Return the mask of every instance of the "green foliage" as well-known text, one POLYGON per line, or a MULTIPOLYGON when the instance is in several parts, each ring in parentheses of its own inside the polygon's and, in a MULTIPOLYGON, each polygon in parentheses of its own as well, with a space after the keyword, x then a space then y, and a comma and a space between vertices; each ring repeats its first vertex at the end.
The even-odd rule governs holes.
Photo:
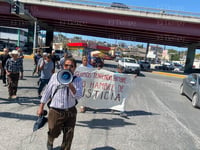
POLYGON ((200 54, 196 54, 195 56, 195 60, 196 59, 200 60, 200 54))
POLYGON ((139 48, 144 48, 143 44, 137 44, 136 46, 139 48))

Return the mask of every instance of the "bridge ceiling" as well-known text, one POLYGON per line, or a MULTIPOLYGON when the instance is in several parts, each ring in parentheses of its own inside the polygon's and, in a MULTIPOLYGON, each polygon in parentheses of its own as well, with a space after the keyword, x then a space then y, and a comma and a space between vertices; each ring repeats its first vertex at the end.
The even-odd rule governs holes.
MULTIPOLYGON (((132 41, 151 43, 158 44, 175 46, 182 47, 186 47, 191 44, 195 43, 199 43, 200 39, 200 24, 181 22, 171 21, 171 22, 150 18, 143 18, 139 17, 110 14, 95 12, 86 11, 71 9, 63 9, 54 7, 50 7, 38 5, 25 5, 25 8, 29 10, 31 14, 39 20, 39 22, 43 23, 42 27, 44 30, 48 28, 44 24, 54 29, 54 31, 69 33, 79 34, 114 39, 118 39, 132 41)), ((0 3, 0 24, 3 26, 26 27, 30 26, 30 22, 15 15, 10 14, 10 5, 6 3, 0 3)))

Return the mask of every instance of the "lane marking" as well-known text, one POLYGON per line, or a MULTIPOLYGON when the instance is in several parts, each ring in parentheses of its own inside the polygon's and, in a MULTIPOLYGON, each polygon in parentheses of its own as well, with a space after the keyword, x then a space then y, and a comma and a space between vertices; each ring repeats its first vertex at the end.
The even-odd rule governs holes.
POLYGON ((186 132, 187 133, 194 138, 194 142, 195 142, 198 149, 200 149, 200 138, 194 133, 185 125, 179 120, 174 112, 169 109, 170 108, 166 106, 156 95, 152 90, 150 90, 152 94, 155 98, 155 100, 159 103, 162 108, 162 110, 165 110, 169 115, 170 116, 183 128, 186 132))

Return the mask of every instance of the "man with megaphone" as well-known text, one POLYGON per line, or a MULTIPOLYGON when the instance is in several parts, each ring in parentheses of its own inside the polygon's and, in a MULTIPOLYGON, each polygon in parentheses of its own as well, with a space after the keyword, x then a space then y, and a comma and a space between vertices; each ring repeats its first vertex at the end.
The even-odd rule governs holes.
POLYGON ((47 148, 48 150, 52 150, 53 148, 53 143, 54 139, 58 137, 61 132, 62 129, 63 133, 63 140, 61 146, 61 150, 70 150, 71 145, 74 133, 75 121, 76 123, 77 110, 75 106, 77 104, 77 100, 81 98, 83 96, 82 91, 82 79, 79 77, 74 78, 74 72, 76 68, 76 63, 75 59, 71 58, 67 58, 64 63, 64 70, 61 70, 61 72, 55 73, 52 76, 43 94, 41 99, 41 103, 37 112, 39 114, 37 115, 42 115, 44 109, 44 105, 48 102, 49 99, 51 99, 50 110, 49 109, 48 121, 48 125, 49 129, 48 133, 47 148))

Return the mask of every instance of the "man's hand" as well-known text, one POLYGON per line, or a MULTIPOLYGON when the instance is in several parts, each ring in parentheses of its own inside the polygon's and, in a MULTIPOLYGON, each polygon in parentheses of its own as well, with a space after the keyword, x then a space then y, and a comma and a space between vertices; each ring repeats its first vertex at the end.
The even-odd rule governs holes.
POLYGON ((76 90, 71 82, 70 84, 69 82, 68 86, 70 90, 71 90, 73 94, 76 94, 76 90))
POLYGON ((44 105, 45 104, 41 103, 37 111, 37 115, 40 116, 43 114, 44 105))

